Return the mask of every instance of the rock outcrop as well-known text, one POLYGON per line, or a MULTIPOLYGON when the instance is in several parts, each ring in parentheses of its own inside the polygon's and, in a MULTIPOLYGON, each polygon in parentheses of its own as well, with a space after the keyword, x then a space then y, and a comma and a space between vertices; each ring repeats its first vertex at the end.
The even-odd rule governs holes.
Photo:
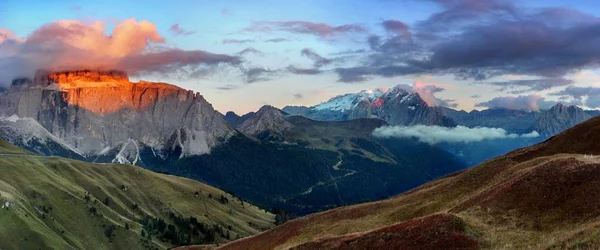
POLYGON ((238 129, 242 132, 249 135, 257 135, 261 133, 266 131, 277 134, 281 134, 291 129, 293 126, 290 122, 286 121, 284 117, 286 114, 280 110, 272 106, 265 105, 256 112, 249 117, 238 126, 238 129))
POLYGON ((157 149, 168 147, 167 142, 178 130, 186 130, 185 137, 178 141, 181 145, 183 155, 195 155, 207 153, 222 140, 226 139, 235 132, 226 123, 218 112, 198 93, 165 83, 156 83, 141 81, 134 83, 130 82, 126 74, 117 71, 98 72, 94 71, 52 72, 38 71, 33 81, 25 80, 13 81, 13 85, 0 96, 0 112, 7 116, 14 115, 33 118, 52 134, 85 155, 96 155, 122 145, 133 145, 125 142, 132 140, 157 149))

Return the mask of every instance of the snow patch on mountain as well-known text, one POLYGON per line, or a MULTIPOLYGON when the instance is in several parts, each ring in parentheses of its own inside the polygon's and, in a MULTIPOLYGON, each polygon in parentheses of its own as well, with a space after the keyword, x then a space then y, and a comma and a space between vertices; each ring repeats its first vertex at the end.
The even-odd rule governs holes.
POLYGON ((138 144, 135 140, 131 139, 128 139, 127 141, 123 143, 118 154, 116 155, 114 161, 113 159, 113 163, 125 164, 129 164, 136 165, 137 162, 140 161, 140 148, 138 144))

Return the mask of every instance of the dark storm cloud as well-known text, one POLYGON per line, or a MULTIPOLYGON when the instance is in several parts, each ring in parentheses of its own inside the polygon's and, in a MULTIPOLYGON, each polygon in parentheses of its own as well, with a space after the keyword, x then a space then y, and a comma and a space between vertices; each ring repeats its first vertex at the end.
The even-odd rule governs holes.
POLYGON ((529 9, 521 8, 511 1, 491 0, 487 1, 471 0, 436 0, 442 10, 411 26, 389 21, 382 23, 388 32, 394 31, 393 36, 372 35, 368 37, 367 44, 373 52, 366 57, 366 62, 351 69, 337 70, 341 81, 350 82, 375 76, 393 76, 417 74, 454 75, 457 79, 482 81, 492 77, 510 74, 535 76, 550 80, 546 82, 532 80, 505 84, 509 86, 524 86, 531 84, 530 90, 540 90, 552 86, 562 86, 571 84, 561 77, 585 68, 596 68, 600 59, 600 18, 565 7, 529 9), (404 38, 411 34, 410 41, 404 38), (363 68, 369 68, 367 73, 363 68))

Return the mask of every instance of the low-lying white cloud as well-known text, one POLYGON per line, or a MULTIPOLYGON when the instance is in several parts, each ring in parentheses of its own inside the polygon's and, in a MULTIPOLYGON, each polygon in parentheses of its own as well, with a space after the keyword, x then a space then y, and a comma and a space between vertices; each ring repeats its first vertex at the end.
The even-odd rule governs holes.
POLYGON ((378 128, 373 131, 373 135, 376 137, 385 138, 416 138, 420 141, 425 143, 434 144, 442 142, 457 143, 465 143, 496 139, 525 138, 534 138, 540 136, 537 131, 525 134, 519 134, 509 133, 505 130, 501 128, 479 127, 471 128, 463 126, 451 127, 417 125, 415 126, 387 126, 378 128))

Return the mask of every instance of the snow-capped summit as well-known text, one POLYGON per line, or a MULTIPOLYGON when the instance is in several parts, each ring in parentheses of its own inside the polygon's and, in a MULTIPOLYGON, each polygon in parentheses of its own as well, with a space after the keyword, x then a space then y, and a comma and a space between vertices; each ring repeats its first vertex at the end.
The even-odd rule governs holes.
POLYGON ((364 90, 357 93, 346 94, 333 97, 327 101, 312 107, 313 109, 318 110, 327 110, 338 111, 342 112, 350 110, 357 106, 361 101, 367 100, 371 101, 384 95, 385 91, 384 89, 372 89, 368 90, 364 90))
POLYGON ((316 120, 345 120, 361 118, 379 118, 384 120, 393 125, 413 125, 418 124, 448 126, 455 126, 454 122, 443 114, 441 109, 437 107, 431 107, 408 85, 400 84, 388 89, 377 89, 365 90, 355 93, 336 96, 325 102, 308 108, 292 107, 285 107, 282 111, 292 114, 303 115, 316 120))

